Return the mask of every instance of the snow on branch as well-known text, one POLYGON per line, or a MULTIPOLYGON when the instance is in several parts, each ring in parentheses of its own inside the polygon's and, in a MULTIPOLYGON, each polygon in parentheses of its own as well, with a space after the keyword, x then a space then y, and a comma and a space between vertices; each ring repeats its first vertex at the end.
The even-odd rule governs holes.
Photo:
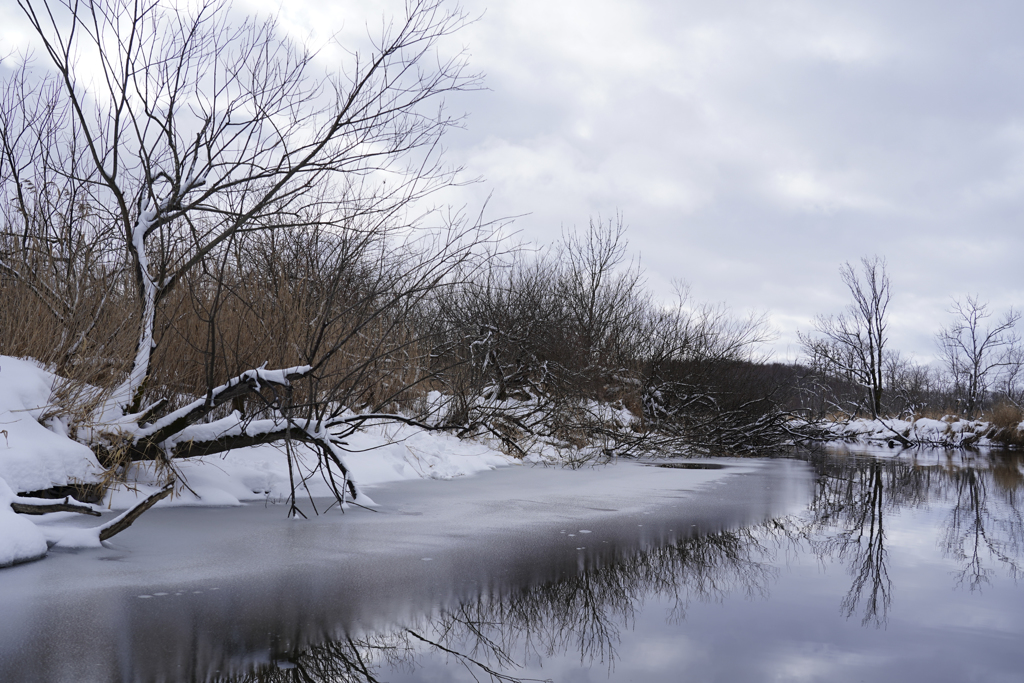
MULTIPOLYGON (((340 449, 335 446, 336 437, 330 433, 326 427, 316 428, 309 422, 285 418, 244 421, 232 416, 208 423, 189 427, 162 444, 172 459, 183 459, 217 454, 240 448, 290 441, 297 441, 311 445, 319 449, 321 456, 321 464, 330 478, 332 465, 341 473, 344 484, 354 499, 358 497, 358 490, 347 467, 342 460, 340 449)), ((342 492, 336 490, 337 499, 342 500, 342 492)))
POLYGON ((56 512, 73 512, 95 516, 100 516, 100 512, 93 506, 80 503, 67 496, 61 501, 46 499, 16 496, 11 503, 11 507, 17 514, 40 515, 56 512))
MULTIPOLYGON (((161 418, 137 433, 136 443, 146 442, 158 444, 201 420, 218 407, 236 398, 261 389, 263 385, 289 387, 291 381, 304 377, 311 371, 311 367, 307 365, 275 370, 268 370, 261 368, 250 370, 209 391, 206 397, 195 401, 161 418)), ((225 418, 229 421, 237 422, 237 418, 225 418)))

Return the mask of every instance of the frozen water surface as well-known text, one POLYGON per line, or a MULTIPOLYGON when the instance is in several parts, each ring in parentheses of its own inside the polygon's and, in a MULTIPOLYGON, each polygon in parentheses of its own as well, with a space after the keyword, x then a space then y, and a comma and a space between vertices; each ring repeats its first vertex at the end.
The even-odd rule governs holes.
POLYGON ((897 455, 887 450, 874 453, 851 451, 799 460, 719 461, 720 470, 653 467, 632 463, 577 471, 514 466, 452 481, 405 481, 371 489, 377 512, 357 509, 300 520, 285 520, 283 506, 252 505, 226 509, 172 508, 151 510, 107 549, 55 552, 44 561, 0 571, 0 681, 184 680, 335 681, 487 681, 490 674, 557 681, 763 681, 1024 681, 1024 592, 1017 584, 1024 532, 1018 501, 1024 477, 1020 453, 970 457, 918 450, 897 455))
POLYGON ((376 509, 332 510, 306 520, 286 519, 286 506, 255 504, 232 508, 169 508, 152 510, 101 550, 52 551, 45 561, 6 569, 0 575, 0 680, 202 680, 220 672, 239 671, 250 663, 356 629, 365 632, 397 625, 488 588, 549 581, 630 549, 656 545, 676 537, 748 523, 786 512, 808 495, 809 477, 802 464, 788 461, 736 461, 724 470, 669 470, 632 463, 576 470, 535 467, 511 467, 453 480, 412 480, 370 489, 376 509), (589 530, 587 549, 559 532, 565 528, 589 530), (638 534, 635 521, 642 517, 646 528, 638 534))

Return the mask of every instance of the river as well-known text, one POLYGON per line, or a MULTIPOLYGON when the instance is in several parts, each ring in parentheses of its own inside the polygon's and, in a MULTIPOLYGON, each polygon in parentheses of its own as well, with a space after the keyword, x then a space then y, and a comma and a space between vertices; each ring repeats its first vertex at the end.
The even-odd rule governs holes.
POLYGON ((369 491, 379 507, 288 520, 282 504, 220 509, 154 509, 103 550, 53 553, 44 561, 0 571, 0 681, 443 681, 508 680, 599 681, 1024 681, 1024 589, 1017 584, 1024 544, 1020 499, 1024 470, 1022 454, 842 449, 777 458, 621 464, 576 470, 515 466, 453 481, 405 481, 369 491))

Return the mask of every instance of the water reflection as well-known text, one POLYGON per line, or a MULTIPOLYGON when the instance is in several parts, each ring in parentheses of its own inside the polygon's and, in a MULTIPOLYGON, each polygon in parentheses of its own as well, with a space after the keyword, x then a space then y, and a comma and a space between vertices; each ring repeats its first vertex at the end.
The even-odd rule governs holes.
POLYGON ((950 472, 954 503, 946 527, 945 552, 963 567, 957 575, 957 584, 967 584, 973 591, 988 582, 995 569, 984 564, 987 557, 1002 565, 1015 580, 1020 574, 1020 559, 1024 527, 1017 499, 1022 477, 1017 458, 1004 458, 995 463, 988 477, 975 468, 961 468, 950 472), (990 503, 990 488, 996 500, 995 504, 990 503))
POLYGON ((503 681, 536 680, 513 675, 524 663, 571 652, 584 664, 599 662, 614 667, 621 630, 629 629, 637 611, 654 596, 670 599, 670 622, 685 619, 687 608, 693 600, 717 600, 739 590, 749 597, 766 597, 778 569, 772 565, 784 527, 775 522, 735 531, 723 531, 685 539, 592 568, 560 580, 468 599, 405 628, 358 638, 350 635, 297 653, 276 653, 275 662, 249 674, 225 680, 270 682, 283 681, 378 681, 376 669, 382 665, 412 669, 424 648, 442 653, 480 675, 503 681))
POLYGON ((729 596, 768 599, 776 579, 793 557, 810 556, 823 565, 840 564, 849 572, 848 588, 838 604, 842 614, 867 626, 885 626, 898 586, 890 569, 892 521, 900 516, 922 514, 940 522, 911 528, 930 530, 940 555, 953 565, 948 586, 977 591, 1001 573, 1015 580, 1020 574, 1024 527, 1018 500, 1024 480, 1022 454, 1008 453, 969 457, 941 452, 921 451, 883 459, 850 453, 808 456, 817 474, 813 500, 804 514, 773 519, 760 524, 675 540, 655 548, 612 557, 559 580, 497 590, 456 602, 431 615, 386 632, 351 634, 299 651, 274 652, 274 662, 231 681, 379 681, 383 670, 413 672, 426 661, 439 657, 470 670, 474 678, 501 681, 536 680, 517 676, 543 660, 572 653, 583 666, 599 663, 614 668, 623 631, 630 629, 646 603, 668 603, 668 623, 684 622, 693 602, 717 602, 729 596))
POLYGON ((883 624, 892 601, 892 585, 887 566, 886 517, 908 508, 936 508, 949 510, 941 526, 939 543, 945 557, 956 561, 954 585, 976 590, 986 584, 999 567, 1015 580, 1019 575, 1024 527, 1018 500, 1023 478, 1021 468, 1024 458, 1020 453, 1002 452, 984 456, 925 450, 897 458, 881 459, 853 455, 845 457, 830 455, 814 458, 818 479, 805 534, 816 555, 845 562, 854 580, 841 606, 847 617, 861 610, 863 624, 883 624))

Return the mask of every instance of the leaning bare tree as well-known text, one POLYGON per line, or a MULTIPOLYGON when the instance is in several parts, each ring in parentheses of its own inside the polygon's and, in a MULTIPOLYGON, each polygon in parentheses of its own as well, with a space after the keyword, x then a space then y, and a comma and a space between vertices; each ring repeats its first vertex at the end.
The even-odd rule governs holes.
POLYGON ((801 344, 813 367, 828 375, 835 376, 860 387, 863 392, 863 406, 876 418, 882 414, 888 339, 887 335, 888 319, 887 310, 891 294, 885 260, 876 256, 862 258, 860 274, 848 261, 840 269, 840 277, 854 299, 845 312, 834 316, 816 316, 814 326, 817 334, 799 333, 801 344))
POLYGON ((1006 384, 1008 397, 1012 398, 1013 376, 1019 365, 1019 355, 1020 339, 1014 329, 1021 316, 1021 312, 1011 309, 991 326, 984 326, 984 321, 992 316, 987 303, 980 301, 977 296, 968 296, 963 300, 954 299, 950 311, 954 317, 952 324, 942 327, 936 338, 939 345, 952 391, 967 418, 972 420, 985 398, 997 373, 1008 369, 1010 377, 1006 384))
POLYGON ((356 495, 333 428, 345 420, 352 375, 365 371, 366 364, 339 362, 350 341, 399 324, 397 309, 439 284, 472 250, 471 226, 460 219, 442 224, 426 239, 416 236, 432 213, 417 214, 417 201, 454 182, 456 171, 441 161, 439 139, 458 120, 444 112, 444 94, 477 85, 461 53, 446 57, 439 43, 467 22, 463 13, 439 0, 407 0, 404 16, 383 26, 366 47, 339 63, 322 63, 314 52, 283 37, 272 20, 233 20, 230 6, 217 0, 185 4, 125 0, 17 0, 33 28, 44 64, 21 63, 6 80, 0 114, 5 222, 0 274, 24 287, 66 332, 60 342, 65 362, 112 353, 114 339, 133 338, 130 362, 107 369, 116 376, 106 391, 83 392, 72 431, 89 444, 107 467, 138 460, 161 462, 283 440, 305 441, 318 451, 322 470, 341 500, 346 488, 356 495), (356 244, 360 267, 375 277, 373 286, 353 287, 339 276, 316 292, 291 277, 273 291, 300 290, 310 312, 294 365, 276 369, 252 366, 222 380, 208 372, 202 397, 176 405, 152 398, 157 346, 167 325, 179 318, 182 293, 187 290, 197 311, 204 306, 216 342, 215 316, 226 294, 258 278, 277 279, 274 261, 261 273, 255 253, 283 235, 299 235, 314 229, 333 250, 320 269, 331 275, 331 258, 344 260, 356 244), (262 405, 259 419, 226 410, 247 397, 262 405), (41 269, 73 266, 73 278, 44 277, 41 269), (52 258, 54 244, 68 256, 52 258))

